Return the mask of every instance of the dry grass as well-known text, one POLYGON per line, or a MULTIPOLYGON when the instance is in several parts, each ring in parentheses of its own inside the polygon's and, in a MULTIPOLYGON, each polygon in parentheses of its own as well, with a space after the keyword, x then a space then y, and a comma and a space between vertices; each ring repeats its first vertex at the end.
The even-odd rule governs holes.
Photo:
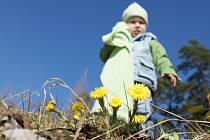
POLYGON ((170 119, 164 120, 145 129, 137 131, 133 129, 132 125, 126 123, 122 120, 117 120, 110 122, 110 115, 102 113, 95 113, 94 116, 90 113, 89 104, 87 101, 82 98, 71 88, 63 81, 57 78, 52 78, 43 85, 51 87, 56 85, 63 87, 68 90, 67 91, 75 96, 79 100, 84 104, 85 112, 82 116, 80 121, 75 121, 70 118, 71 112, 66 113, 64 116, 72 123, 74 127, 70 127, 53 112, 49 113, 44 110, 44 106, 46 105, 46 101, 47 91, 45 91, 45 97, 44 101, 40 105, 35 108, 31 108, 31 96, 32 94, 30 90, 19 92, 12 96, 2 99, 0 103, 0 132, 7 128, 4 127, 2 119, 6 116, 9 116, 15 119, 22 128, 34 130, 35 129, 39 134, 52 139, 90 139, 94 140, 99 139, 116 140, 120 140, 124 139, 128 140, 143 139, 149 139, 145 133, 146 131, 155 127, 163 126, 168 122, 176 121, 177 122, 182 122, 186 124, 186 132, 181 132, 174 128, 168 131, 163 133, 159 136, 158 140, 164 139, 168 139, 172 138, 176 140, 177 137, 182 136, 186 136, 190 139, 199 140, 205 140, 210 139, 210 133, 209 135, 210 127, 210 121, 187 120, 177 115, 160 108, 154 105, 153 106, 174 116, 175 119, 170 119), (11 99, 17 96, 20 96, 26 100, 25 110, 16 106, 13 104, 9 105, 4 102, 11 99), (28 112, 31 110, 38 110, 33 112, 28 112))

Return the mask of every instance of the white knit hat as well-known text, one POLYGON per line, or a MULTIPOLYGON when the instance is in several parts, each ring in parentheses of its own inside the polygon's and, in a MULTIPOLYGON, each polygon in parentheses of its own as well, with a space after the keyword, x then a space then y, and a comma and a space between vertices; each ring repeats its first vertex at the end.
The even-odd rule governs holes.
POLYGON ((134 2, 128 6, 124 11, 122 16, 122 20, 125 21, 126 21, 132 16, 138 16, 145 20, 145 21, 148 26, 148 15, 146 10, 141 6, 137 3, 135 2, 134 2))

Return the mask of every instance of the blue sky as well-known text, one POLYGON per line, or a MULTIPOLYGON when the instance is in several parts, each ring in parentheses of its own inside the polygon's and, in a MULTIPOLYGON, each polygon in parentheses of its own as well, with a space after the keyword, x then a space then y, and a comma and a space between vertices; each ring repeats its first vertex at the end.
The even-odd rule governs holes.
MULTIPOLYGON (((101 36, 111 31, 111 29, 117 21, 121 20, 121 15, 124 9, 134 1, 128 0, 106 0, 102 1, 96 0, 87 1, 65 0, 0 0, 0 63, 1 67, 0 72, 0 92, 2 93, 9 89, 8 93, 11 93, 29 88, 33 90, 39 90, 44 81, 51 77, 58 77, 62 79, 71 86, 74 86, 77 81, 80 80, 86 68, 88 69, 88 85, 90 90, 101 85, 99 77, 103 64, 99 58, 99 50, 103 45, 101 41, 101 36)), ((199 1, 185 0, 178 0, 174 1, 164 0, 139 0, 135 2, 139 2, 149 13, 149 26, 148 30, 156 34, 159 40, 165 47, 171 59, 176 66, 179 62, 178 57, 178 51, 180 47, 187 44, 190 39, 197 39, 203 46, 210 47, 210 14, 210 1, 206 0, 199 1)))

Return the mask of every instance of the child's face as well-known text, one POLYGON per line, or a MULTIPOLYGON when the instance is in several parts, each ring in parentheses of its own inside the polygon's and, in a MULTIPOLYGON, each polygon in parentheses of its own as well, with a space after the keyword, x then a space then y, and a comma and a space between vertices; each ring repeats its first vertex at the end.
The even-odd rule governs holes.
POLYGON ((145 21, 141 18, 137 16, 132 16, 134 17, 130 17, 127 22, 126 22, 131 32, 131 35, 134 37, 138 35, 139 34, 146 32, 147 25, 146 25, 145 21))

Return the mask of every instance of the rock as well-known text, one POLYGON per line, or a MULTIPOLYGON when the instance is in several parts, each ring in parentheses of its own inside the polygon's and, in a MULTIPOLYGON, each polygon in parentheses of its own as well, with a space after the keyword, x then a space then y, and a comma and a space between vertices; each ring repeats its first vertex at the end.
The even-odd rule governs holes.
POLYGON ((15 128, 21 128, 21 127, 16 120, 9 115, 5 116, 0 120, 0 130, 5 130, 15 128))
POLYGON ((12 118, 14 118, 14 121, 15 119, 19 126, 21 126, 23 129, 24 127, 24 123, 23 118, 21 114, 14 114, 13 113, 12 118))
POLYGON ((32 131, 28 129, 8 129, 10 130, 6 130, 2 132, 2 136, 6 139, 4 140, 47 140, 47 139, 38 135, 32 131))

